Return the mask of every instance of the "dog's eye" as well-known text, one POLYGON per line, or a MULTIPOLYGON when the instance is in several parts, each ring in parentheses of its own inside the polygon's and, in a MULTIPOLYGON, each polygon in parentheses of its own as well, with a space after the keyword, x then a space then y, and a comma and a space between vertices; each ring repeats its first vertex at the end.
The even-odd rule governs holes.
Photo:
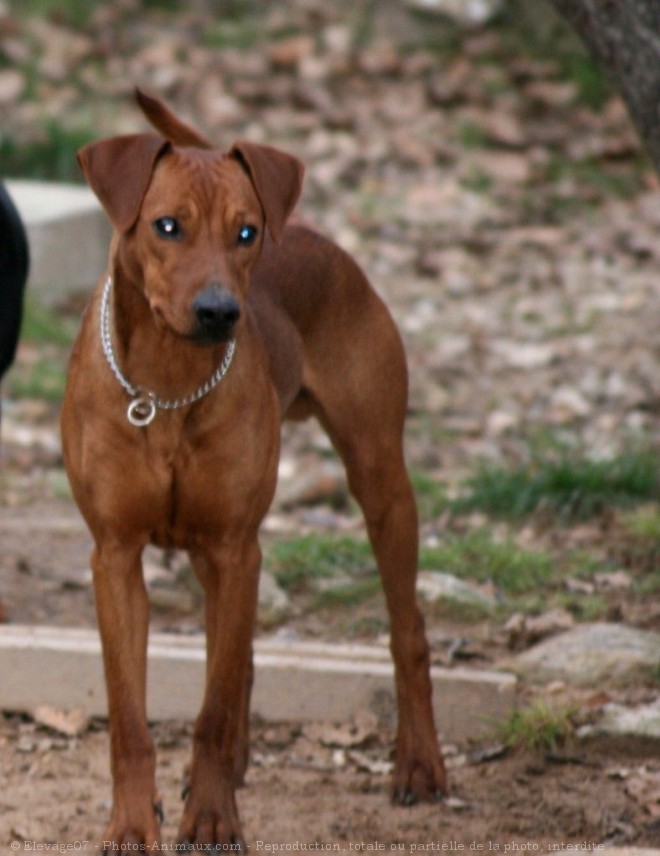
POLYGON ((169 217, 161 217, 154 222, 153 226, 158 236, 167 239, 174 239, 180 237, 181 231, 178 222, 175 218, 169 217))
POLYGON ((254 243, 258 233, 257 227, 250 225, 243 225, 238 233, 237 239, 237 243, 244 246, 248 246, 254 243))

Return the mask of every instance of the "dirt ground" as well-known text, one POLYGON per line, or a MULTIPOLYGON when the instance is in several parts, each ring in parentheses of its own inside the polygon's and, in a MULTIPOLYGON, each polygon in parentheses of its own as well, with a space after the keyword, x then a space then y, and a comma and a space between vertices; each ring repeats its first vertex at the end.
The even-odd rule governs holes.
MULTIPOLYGON (((546 852, 572 844, 591 849, 607 844, 657 845, 660 841, 660 820, 657 807, 660 764, 657 742, 579 741, 551 754, 505 750, 497 733, 490 742, 445 746, 452 795, 442 804, 402 808, 389 805, 388 784, 394 745, 392 726, 376 722, 352 744, 324 738, 324 726, 253 722, 252 761, 245 787, 238 799, 247 841, 254 852, 298 848, 418 852, 449 850, 487 850, 546 852)), ((7 713, 0 720, 0 848, 14 847, 27 852, 31 842, 68 844, 94 853, 111 808, 107 726, 96 720, 78 736, 68 737, 23 715, 7 713)), ((94 626, 94 607, 86 568, 90 540, 67 502, 55 500, 20 514, 7 508, 2 525, 5 571, 9 555, 13 555, 13 572, 3 574, 4 594, 14 616, 24 623, 94 626)), ((158 784, 165 811, 164 842, 175 841, 183 770, 190 756, 191 723, 161 723, 152 727, 158 754, 158 784)), ((477 666, 496 667, 498 658, 507 654, 506 645, 489 622, 467 625, 430 621, 429 630, 435 661, 442 663, 447 646, 463 639, 477 666)), ((305 614, 284 624, 286 632, 313 638, 340 639, 344 614, 305 614)), ((152 627, 179 633, 201 630, 200 609, 162 607, 153 609, 152 627)), ((606 699, 632 703, 650 701, 656 696, 652 685, 602 694, 597 688, 582 692, 573 699, 584 711, 606 699)), ((382 605, 371 605, 366 611, 383 619, 382 605)), ((532 696, 529 689, 522 687, 521 704, 532 696)), ((174 597, 184 602, 185 591, 175 588, 174 597)))
MULTIPOLYGON (((657 742, 581 741, 554 754, 505 751, 497 734, 487 743, 445 746, 452 792, 445 804, 392 808, 387 797, 393 747, 393 728, 377 723, 353 746, 324 740, 323 727, 253 722, 252 763, 239 803, 248 844, 256 851, 297 846, 414 852, 443 849, 522 849, 543 852, 570 844, 616 844, 657 845, 660 841, 660 819, 657 811, 660 764, 657 742)), ((17 842, 26 851, 30 842, 91 843, 83 846, 93 853, 111 808, 107 726, 96 720, 79 736, 67 737, 22 715, 7 713, 0 721, 0 849, 17 842)), ((87 569, 90 540, 68 501, 54 499, 21 509, 5 509, 0 529, 3 545, 3 596, 19 623, 94 627, 93 597, 87 569)), ((152 727, 159 758, 158 784, 165 809, 164 841, 175 840, 182 776, 191 746, 191 723, 162 723, 152 727)), ((460 664, 497 668, 499 658, 509 655, 502 633, 490 622, 428 621, 434 661, 445 665, 445 650, 461 640, 470 658, 460 664)), ((203 629, 199 605, 186 606, 186 589, 170 581, 170 598, 152 611, 152 628, 181 634, 203 629)), ((284 630, 304 638, 341 639, 345 614, 336 610, 325 614, 305 613, 284 623, 284 630)), ((597 707, 604 699, 635 703, 656 697, 652 685, 603 694, 595 688, 574 696, 577 707, 597 707)), ((358 607, 373 621, 384 618, 382 602, 358 607)), ((530 688, 521 687, 521 704, 531 697, 530 688)), ((261 627, 262 636, 274 630, 261 627)))
MULTIPOLYGON (((626 787, 632 768, 646 766, 659 769, 638 746, 581 747, 577 752, 550 760, 528 755, 478 762, 450 747, 452 795, 444 804, 394 808, 388 802, 388 776, 358 770, 342 761, 337 749, 323 749, 298 726, 256 724, 252 731, 253 758, 246 785, 238 797, 248 844, 253 851, 313 849, 404 851, 483 850, 547 852, 582 843, 590 851, 611 843, 657 844, 660 831, 626 787)), ((77 739, 58 738, 16 717, 7 717, 0 727, 0 782, 2 786, 0 841, 5 853, 15 840, 27 851, 27 842, 89 843, 88 851, 95 852, 108 816, 110 795, 107 765, 107 733, 101 725, 77 739)), ((158 783, 165 811, 164 841, 175 840, 180 805, 182 772, 188 757, 191 727, 169 724, 153 728, 159 757, 158 783)), ((391 750, 391 735, 381 731, 371 741, 384 760, 391 750)))
MULTIPOLYGON (((411 388, 408 452, 411 467, 451 489, 482 460, 510 464, 529 460, 540 443, 557 441, 595 456, 616 454, 640 441, 659 443, 660 209, 657 178, 643 159, 621 102, 609 96, 596 108, 581 99, 581 82, 566 81, 552 59, 530 57, 494 27, 452 34, 440 52, 428 39, 439 25, 429 20, 398 30, 403 3, 389 3, 393 17, 371 15, 377 4, 275 2, 246 25, 258 38, 240 51, 200 43, 200 34, 222 40, 228 35, 191 10, 180 19, 127 1, 100 5, 99 15, 73 38, 65 18, 23 22, 4 16, 0 47, 28 82, 33 80, 20 39, 47 60, 16 105, 3 88, 0 109, 5 126, 23 141, 40 119, 93 117, 102 132, 142 130, 130 94, 136 82, 154 90, 220 140, 251 136, 295 151, 308 165, 303 214, 356 255, 392 308, 409 353, 411 388)), ((390 724, 376 723, 356 745, 333 743, 308 726, 254 722, 248 786, 238 796, 247 839, 255 852, 337 849, 347 852, 545 852, 579 844, 584 852, 611 844, 660 845, 660 753, 656 742, 577 742, 549 755, 505 750, 496 734, 491 744, 446 746, 452 796, 442 804, 393 809, 388 802, 388 774, 394 746, 390 724)), ((3 412, 0 574, 6 619, 14 623, 92 627, 96 624, 88 566, 90 543, 66 489, 57 434, 58 401, 13 391, 44 362, 64 366, 67 348, 33 340, 22 342, 3 412)), ((0 850, 27 853, 55 843, 65 852, 95 852, 111 809, 107 727, 97 720, 71 738, 12 711, 0 715, 0 850)), ((624 563, 615 516, 557 530, 523 525, 513 532, 497 522, 426 513, 422 527, 423 543, 437 543, 452 526, 482 526, 540 549, 585 548, 611 573, 623 565, 630 585, 604 594, 596 616, 656 631, 660 626, 660 597, 636 585, 658 568, 624 563)), ((461 664, 493 669, 508 652, 506 634, 498 621, 449 621, 430 611, 427 620, 434 661, 447 665, 447 650, 463 652, 461 664)), ((387 631, 381 599, 343 610, 295 611, 279 631, 313 639, 372 641, 387 631)), ((320 492, 320 500, 292 506, 277 502, 265 525, 264 538, 318 531, 363 533, 356 510, 320 492)), ((153 579, 162 584, 152 617, 153 628, 186 634, 202 629, 199 596, 156 555, 148 556, 153 579)), ((190 748, 190 723, 154 725, 167 842, 176 834, 182 774, 190 748)), ((315 427, 284 432, 283 470, 295 479, 328 463, 328 446, 315 427)), ((570 701, 587 711, 607 699, 632 703, 657 698, 657 684, 618 689, 594 686, 570 701)), ((592 577, 570 594, 578 620, 590 620, 592 577)), ((232 39, 241 24, 229 21, 232 39)))

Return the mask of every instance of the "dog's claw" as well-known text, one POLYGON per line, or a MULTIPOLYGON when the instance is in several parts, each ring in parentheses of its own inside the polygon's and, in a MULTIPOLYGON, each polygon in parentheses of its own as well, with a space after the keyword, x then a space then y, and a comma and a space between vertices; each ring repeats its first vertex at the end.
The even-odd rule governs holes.
POLYGON ((392 803, 406 807, 414 805, 423 800, 434 803, 441 803, 445 801, 447 794, 443 789, 439 788, 432 789, 427 796, 423 798, 418 796, 412 789, 403 787, 393 790, 391 797, 392 803))
POLYGON ((413 791, 407 788, 401 788, 395 790, 392 794, 392 802, 407 807, 411 806, 417 802, 417 799, 413 791))
POLYGON ((163 824, 165 819, 163 805, 161 800, 158 800, 154 805, 154 812, 159 823, 163 824))

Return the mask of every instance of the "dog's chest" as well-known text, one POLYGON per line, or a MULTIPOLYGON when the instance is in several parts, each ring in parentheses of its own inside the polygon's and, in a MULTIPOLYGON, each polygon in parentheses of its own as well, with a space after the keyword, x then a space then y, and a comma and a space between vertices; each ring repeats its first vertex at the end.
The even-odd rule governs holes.
POLYGON ((146 458, 148 477, 145 483, 144 505, 149 511, 149 538, 156 546, 196 550, 202 542, 221 538, 224 532, 236 528, 257 526, 270 505, 275 486, 279 453, 279 437, 277 432, 260 430, 255 426, 250 430, 235 421, 231 426, 216 426, 214 430, 182 432, 176 439, 163 431, 151 438, 146 458))

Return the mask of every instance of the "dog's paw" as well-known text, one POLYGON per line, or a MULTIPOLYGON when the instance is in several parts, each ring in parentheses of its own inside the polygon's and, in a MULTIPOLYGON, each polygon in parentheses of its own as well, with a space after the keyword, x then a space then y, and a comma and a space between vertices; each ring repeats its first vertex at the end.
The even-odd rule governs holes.
POLYGON ((104 836, 98 856, 108 856, 113 853, 120 852, 138 852, 150 854, 160 853, 161 846, 160 831, 151 833, 142 833, 132 830, 123 831, 107 831, 104 836))
POLYGON ((448 786, 446 774, 442 758, 438 757, 426 760, 412 759, 399 762, 396 767, 392 784, 391 797, 393 803, 404 806, 410 806, 419 802, 440 802, 448 795, 448 786))
POLYGON ((102 840, 100 854, 110 854, 116 852, 135 851, 147 853, 160 853, 161 841, 160 825, 163 821, 163 809, 160 801, 157 797, 150 807, 145 804, 143 812, 138 805, 131 806, 130 810, 119 805, 115 805, 112 818, 102 840))
POLYGON ((184 811, 179 830, 178 839, 178 844, 182 851, 225 852, 246 852, 247 848, 242 833, 239 819, 236 811, 230 809, 225 811, 218 809, 207 809, 198 812, 184 811))
POLYGON ((178 839, 177 844, 177 848, 183 852, 191 851, 189 852, 201 851, 207 853, 214 853, 212 852, 223 853, 229 851, 235 853, 246 853, 248 848, 243 839, 241 838, 232 837, 228 843, 222 843, 218 842, 212 843, 199 842, 191 839, 178 839))

